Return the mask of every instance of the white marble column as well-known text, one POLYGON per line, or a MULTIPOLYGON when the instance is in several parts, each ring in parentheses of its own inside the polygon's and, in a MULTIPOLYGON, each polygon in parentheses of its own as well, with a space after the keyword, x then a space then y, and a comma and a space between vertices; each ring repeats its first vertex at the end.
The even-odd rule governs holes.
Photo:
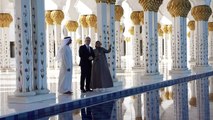
POLYGON ((125 57, 126 61, 126 67, 127 73, 129 69, 130 70, 132 71, 133 61, 133 57, 132 53, 133 49, 132 42, 134 38, 134 26, 131 26, 128 31, 130 33, 130 37, 126 37, 125 39, 126 45, 126 53, 125 57))
POLYGON ((213 65, 213 22, 209 22, 208 24, 209 30, 208 43, 208 51, 209 51, 208 55, 208 59, 210 64, 213 65))
MULTIPOLYGON (((82 34, 81 34, 83 41, 88 35, 88 25, 86 21, 86 19, 87 15, 81 15, 79 19, 79 21, 81 25, 82 30, 81 31, 82 34)), ((85 43, 83 42, 82 42, 83 44, 85 43)), ((91 38, 91 40, 92 40, 92 39, 91 38)))
POLYGON ((98 37, 97 28, 97 23, 96 21, 95 32, 95 41, 98 41, 98 37))
POLYGON ((1 44, 0 42, 1 46, 0 44, 1 48, 1 50, 0 57, 1 55, 0 62, 0 69, 4 71, 12 69, 10 67, 10 47, 9 32, 9 28, 10 24, 13 20, 12 15, 11 17, 10 13, 0 13, 0 16, 4 19, 0 19, 2 20, 1 23, 0 27, 1 31, 0 30, 1 34, 0 32, 1 36, 0 34, 1 44))
MULTIPOLYGON (((168 58, 168 64, 172 65, 169 63, 172 63, 172 51, 171 53, 172 49, 172 38, 173 30, 172 32, 173 27, 172 29, 173 26, 171 24, 167 26, 168 32, 168 39, 167 43, 168 41, 167 45, 169 46, 167 48, 168 52, 167 50, 168 58)), ((169 66, 169 70, 171 67, 172 66, 169 66)))
POLYGON ((32 30, 32 36, 33 54, 33 68, 34 86, 34 90, 35 90, 37 94, 45 94, 49 93, 49 91, 47 87, 47 70, 46 65, 47 67, 46 54, 46 41, 45 24, 44 1, 42 0, 35 0, 37 1, 32 1, 31 4, 32 30))
POLYGON ((123 9, 121 5, 115 5, 115 39, 116 55, 116 69, 117 71, 121 71, 121 49, 122 51, 121 47, 121 43, 122 45, 120 35, 121 34, 120 27, 120 20, 123 15, 123 9))
MULTIPOLYGON (((208 39, 208 57, 209 63, 212 67, 213 65, 213 22, 209 22, 208 25, 209 34, 208 39)), ((209 85, 210 83, 209 88, 210 86, 209 93, 209 98, 212 103, 213 101, 213 77, 210 77, 209 80, 209 85)))
POLYGON ((96 15, 92 14, 91 14, 86 17, 86 21, 88 25, 89 29, 89 34, 88 34, 91 39, 91 45, 94 49, 95 47, 95 41, 96 43, 95 36, 95 27, 97 23, 97 19, 96 15))
MULTIPOLYGON (((121 56, 124 56, 125 55, 124 50, 124 46, 125 38, 123 33, 124 33, 123 29, 124 30, 122 25, 120 25, 120 45, 119 43, 120 48, 120 52, 121 56)), ((122 60, 121 63, 122 65, 122 60)))
POLYGON ((168 25, 164 25, 163 28, 164 35, 163 33, 164 42, 163 45, 164 43, 164 49, 163 52, 164 50, 164 55, 163 56, 164 62, 167 62, 168 58, 168 46, 169 36, 168 25))
POLYGON ((111 52, 107 55, 109 59, 108 59, 110 74, 111 72, 111 76, 113 80, 113 82, 117 82, 116 75, 116 51, 115 46, 116 48, 115 39, 115 1, 111 0, 113 1, 110 1, 107 5, 107 21, 108 19, 107 23, 108 29, 107 36, 108 40, 107 44, 105 43, 103 43, 107 45, 102 45, 106 48, 108 48, 109 45, 111 45, 111 52))
POLYGON ((144 51, 146 63, 145 68, 146 71, 145 71, 144 75, 159 75, 158 66, 158 45, 157 28, 157 22, 156 20, 157 16, 156 12, 149 11, 145 11, 147 12, 144 12, 144 21, 148 23, 146 24, 144 24, 145 28, 143 34, 144 43, 145 51, 144 51), (154 32, 149 32, 153 30, 154 32), (153 17, 152 18, 152 19, 149 18, 153 17))
POLYGON ((192 66, 195 61, 195 36, 194 38, 195 30, 195 21, 192 20, 188 22, 188 26, 190 30, 190 61, 189 61, 192 66))
POLYGON ((98 39, 101 40, 102 44, 104 48, 107 48, 106 44, 107 42, 107 17, 105 11, 106 13, 107 7, 107 3, 104 1, 96 1, 97 3, 97 21, 98 35, 98 39))
MULTIPOLYGON (((78 54, 77 56, 78 50, 77 46, 78 48, 76 38, 76 33, 77 27, 76 30, 72 32, 71 31, 72 45, 72 50, 73 60, 73 64, 76 66, 78 66, 79 62, 77 60, 78 54)), ((76 21, 76 23, 77 23, 77 22, 76 21)))
POLYGON ((46 48, 47 54, 47 69, 50 70, 54 70, 55 66, 54 51, 54 29, 53 20, 51 18, 51 11, 46 11, 45 17, 46 25, 47 25, 46 28, 46 36, 47 50, 46 48))
POLYGON ((191 81, 190 84, 190 94, 191 94, 189 102, 190 105, 196 107, 197 105, 196 92, 196 81, 191 81))
MULTIPOLYGON (((142 33, 143 34, 144 46, 144 53, 145 63, 143 75, 142 80, 141 79, 142 84, 146 84, 151 83, 154 81, 162 81, 163 79, 163 77, 159 74, 158 61, 158 35, 157 31, 158 27, 157 18, 157 12, 159 8, 163 1, 164 0, 140 0, 139 2, 142 6, 144 10, 144 29, 142 33)), ((160 99, 158 90, 151 90, 153 91, 146 92, 144 95, 144 107, 145 112, 144 112, 146 120, 158 120, 160 119, 159 110, 159 103, 160 99)))
MULTIPOLYGON (((103 47, 106 49, 108 49, 109 42, 110 38, 109 34, 111 33, 110 30, 110 25, 109 27, 110 21, 111 21, 109 17, 110 17, 111 11, 110 12, 111 5, 109 5, 108 1, 102 0, 98 0, 96 1, 97 3, 97 20, 98 36, 98 40, 100 40, 102 44, 102 48, 103 47), (106 12, 107 10, 107 14, 106 12)), ((112 66, 110 57, 113 52, 114 48, 113 49, 114 45, 110 43, 112 45, 112 49, 110 53, 106 55, 109 66, 110 72, 114 82, 115 75, 114 77, 112 70, 112 66)), ((114 37, 115 34, 112 33, 112 36, 114 37)), ((113 28, 113 32, 115 29, 116 28, 113 28)), ((114 20, 114 16, 112 19, 114 20)), ((114 22, 113 25, 114 27, 114 22)), ((112 37, 112 41, 113 39, 112 37)))
POLYGON ((158 42, 159 40, 158 47, 158 53, 159 61, 160 63, 163 59, 163 46, 162 48, 163 44, 163 29, 162 31, 161 26, 162 25, 158 24, 158 42))
MULTIPOLYGON (((175 0, 170 0, 167 7, 169 12, 173 18, 174 27, 173 30, 174 31, 172 37, 171 56, 172 54, 172 68, 170 72, 171 77, 173 78, 180 77, 185 75, 189 75, 190 73, 189 69, 187 67, 187 37, 186 18, 188 13, 189 13, 191 6, 190 2, 187 0, 181 0, 181 4, 175 0), (177 9, 181 7, 183 9, 177 9)), ((175 119, 178 120, 185 120, 189 119, 188 108, 188 88, 187 83, 183 83, 173 86, 172 88, 174 100, 174 107, 175 119)))
POLYGON ((123 109, 123 104, 124 98, 122 98, 116 101, 116 107, 117 119, 115 120, 123 120, 123 115, 124 115, 123 111, 124 107, 123 109))
MULTIPOLYGON (((188 22, 188 26, 190 30, 190 61, 189 61, 191 69, 194 65, 195 63, 195 21, 192 20, 188 22)), ((191 93, 190 91, 191 94, 189 103, 190 105, 195 107, 196 105, 196 88, 195 90, 196 85, 196 81, 191 81, 190 84, 190 89, 191 93)))
POLYGON ((78 22, 73 20, 70 20, 66 22, 66 28, 68 32, 68 36, 71 36, 72 40, 72 49, 73 55, 72 53, 73 57, 73 64, 76 65, 78 64, 77 59, 77 51, 78 53, 77 47, 76 32, 76 31, 78 27, 78 22))
POLYGON ((31 11, 30 5, 31 7, 31 1, 29 0, 15 0, 15 32, 16 52, 16 87, 15 96, 32 96, 36 94, 33 90, 33 84, 32 86, 33 80, 33 68, 32 64, 33 64, 32 46, 31 35, 32 31, 31 26, 31 16, 30 9, 31 11))
MULTIPOLYGON (((58 51, 60 48, 62 42, 61 33, 61 23, 64 18, 64 14, 62 10, 53 10, 51 13, 51 19, 53 20, 54 24, 54 31, 55 47, 55 56, 57 55, 58 51)), ((55 69, 59 69, 60 65, 61 64, 57 61, 56 63, 55 61, 55 69)))
POLYGON ((142 97, 141 99, 141 94, 133 96, 132 97, 133 101, 133 105, 135 113, 135 120, 142 120, 142 99, 141 101, 142 97))
MULTIPOLYGON (((196 23, 195 43, 196 51, 195 63, 195 67, 192 69, 194 73, 202 73, 211 70, 211 68, 208 63, 208 20, 212 12, 211 8, 210 8, 208 3, 204 3, 200 2, 202 3, 198 5, 194 5, 196 6, 192 8, 191 12, 196 22, 195 25, 196 23)), ((198 118, 200 120, 209 120, 210 118, 210 113, 209 96, 209 92, 208 83, 209 83, 208 78, 203 78, 196 81, 197 97, 198 118)))
POLYGON ((209 99, 212 103, 213 101, 213 77, 210 77, 209 80, 209 87, 210 85, 209 90, 209 99))
POLYGON ((1 35, 0 40, 0 70, 3 70, 3 36, 2 38, 3 34, 3 28, 1 25, 2 28, 0 28, 0 37, 1 35))
MULTIPOLYGON (((110 23, 110 19, 107 18, 107 14, 109 14, 110 13, 108 7, 109 9, 109 4, 108 6, 107 1, 100 0, 95 2, 97 2, 97 20, 98 36, 98 40, 100 40, 102 44, 102 48, 103 47, 107 49, 108 49, 108 41, 109 37, 108 39, 109 35, 108 37, 109 32, 108 34, 109 30, 108 32, 109 29, 107 28, 108 24, 109 21, 110 23), (106 13, 107 9, 108 11, 106 15, 106 13)), ((108 63, 110 63, 109 56, 108 54, 107 57, 108 63)), ((111 54, 110 52, 109 54, 111 54)))
POLYGON ((115 42, 116 46, 116 69, 119 71, 121 71, 121 53, 120 42, 121 44, 120 39, 120 21, 115 21, 115 38, 116 44, 115 42))
POLYGON ((132 42, 133 49, 132 50, 133 67, 133 69, 137 69, 141 68, 140 53, 140 38, 139 40, 140 34, 140 21, 141 23, 139 16, 140 11, 134 11, 130 14, 132 15, 130 16, 132 21, 134 25, 134 32, 132 42))
MULTIPOLYGON (((141 45, 142 49, 142 58, 140 62, 142 62, 140 64, 142 69, 143 69, 145 65, 144 62, 145 58, 144 60, 144 55, 143 50, 144 52, 143 48, 144 50, 144 44, 143 37, 142 37, 144 30, 143 32, 144 28, 144 11, 140 11, 139 16, 139 18, 141 22, 141 26, 142 30, 139 36, 139 37, 142 41, 142 47, 141 45)), ((139 49, 139 54, 140 54, 140 47, 139 49)), ((140 42, 139 43, 140 45, 140 42)), ((139 56, 140 56, 140 55, 139 55, 139 56)))
POLYGON ((3 51, 2 51, 4 56, 3 59, 3 67, 4 71, 7 70, 11 69, 10 68, 10 47, 9 32, 9 25, 8 27, 4 27, 3 32, 3 37, 2 35, 3 39, 3 51))

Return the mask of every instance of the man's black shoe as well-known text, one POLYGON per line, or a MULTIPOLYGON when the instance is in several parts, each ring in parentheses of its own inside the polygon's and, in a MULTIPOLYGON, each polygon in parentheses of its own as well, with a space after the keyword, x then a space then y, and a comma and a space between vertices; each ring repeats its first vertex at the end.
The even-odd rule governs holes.
POLYGON ((94 90, 89 89, 85 90, 88 92, 92 92, 94 90))

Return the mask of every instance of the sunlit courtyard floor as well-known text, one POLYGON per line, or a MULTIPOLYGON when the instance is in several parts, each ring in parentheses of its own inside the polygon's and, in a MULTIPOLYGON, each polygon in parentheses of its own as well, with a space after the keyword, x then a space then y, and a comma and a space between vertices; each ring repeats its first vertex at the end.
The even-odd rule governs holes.
MULTIPOLYGON (((118 73, 117 76, 118 81, 123 84, 103 91, 98 91, 88 92, 84 94, 83 95, 80 91, 80 78, 79 69, 77 65, 74 70, 73 76, 73 80, 72 85, 73 95, 64 95, 58 94, 57 90, 58 76, 58 71, 48 71, 48 88, 49 88, 51 92, 56 93, 56 99, 49 100, 28 104, 12 104, 8 103, 7 97, 8 95, 12 95, 15 89, 16 83, 15 79, 16 73, 14 72, 1 72, 0 75, 0 118, 4 116, 20 113, 46 107, 52 106, 56 104, 66 103, 72 101, 80 99, 83 99, 87 97, 95 96, 106 93, 107 92, 111 92, 120 90, 133 87, 138 85, 133 81, 137 80, 141 80, 141 76, 140 72, 138 73, 130 72, 122 73, 118 73)), ((173 112, 174 112, 173 101, 171 100, 164 100, 160 106, 161 119, 164 120, 172 120, 174 119, 173 112)), ((124 99, 123 106, 123 114, 124 120, 135 120, 135 114, 134 110, 133 101, 131 97, 128 97, 124 99)), ((191 107, 190 105, 189 110, 189 115, 190 120, 196 120, 198 119, 197 108, 195 107, 191 107)), ((211 117, 211 120, 213 120, 213 103, 210 103, 211 112, 210 110, 211 117)), ((167 74, 165 73, 168 73, 161 69, 162 73, 167 74)), ((164 75, 165 79, 167 79, 166 75, 165 77, 164 75)), ((78 118, 75 119, 78 120, 78 118)), ((190 97, 190 92, 189 95, 190 97)))

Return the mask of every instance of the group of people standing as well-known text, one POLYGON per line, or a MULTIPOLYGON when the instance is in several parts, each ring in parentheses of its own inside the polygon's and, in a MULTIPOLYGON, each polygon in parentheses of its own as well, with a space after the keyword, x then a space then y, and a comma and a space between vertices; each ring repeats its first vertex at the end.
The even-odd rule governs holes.
MULTIPOLYGON (((107 60, 105 54, 105 53, 109 53, 111 50, 111 46, 110 44, 108 50, 100 46, 102 45, 100 41, 96 41, 95 45, 95 49, 94 49, 90 46, 89 46, 91 41, 90 37, 86 37, 85 40, 85 44, 81 46, 80 45, 79 51, 80 63, 79 65, 81 69, 80 84, 80 89, 82 93, 88 92, 92 92, 95 89, 106 88, 113 87, 113 83, 108 66, 107 60)), ((72 42, 72 41, 71 37, 65 37, 63 41, 63 43, 58 53, 57 58, 61 63, 60 71, 59 76, 58 92, 60 93, 67 94, 72 94, 72 70, 73 66, 72 57, 72 51, 70 47, 69 46, 72 42)))

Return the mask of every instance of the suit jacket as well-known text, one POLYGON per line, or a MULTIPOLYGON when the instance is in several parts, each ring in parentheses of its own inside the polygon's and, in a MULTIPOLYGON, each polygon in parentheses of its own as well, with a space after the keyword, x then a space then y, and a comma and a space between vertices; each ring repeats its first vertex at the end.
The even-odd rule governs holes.
POLYGON ((91 55, 94 59, 94 52, 92 47, 90 47, 90 53, 87 47, 85 46, 87 45, 83 45, 81 46, 80 46, 79 50, 80 64, 78 65, 82 66, 86 66, 84 67, 89 66, 89 68, 92 64, 92 60, 89 60, 89 58, 91 55))

